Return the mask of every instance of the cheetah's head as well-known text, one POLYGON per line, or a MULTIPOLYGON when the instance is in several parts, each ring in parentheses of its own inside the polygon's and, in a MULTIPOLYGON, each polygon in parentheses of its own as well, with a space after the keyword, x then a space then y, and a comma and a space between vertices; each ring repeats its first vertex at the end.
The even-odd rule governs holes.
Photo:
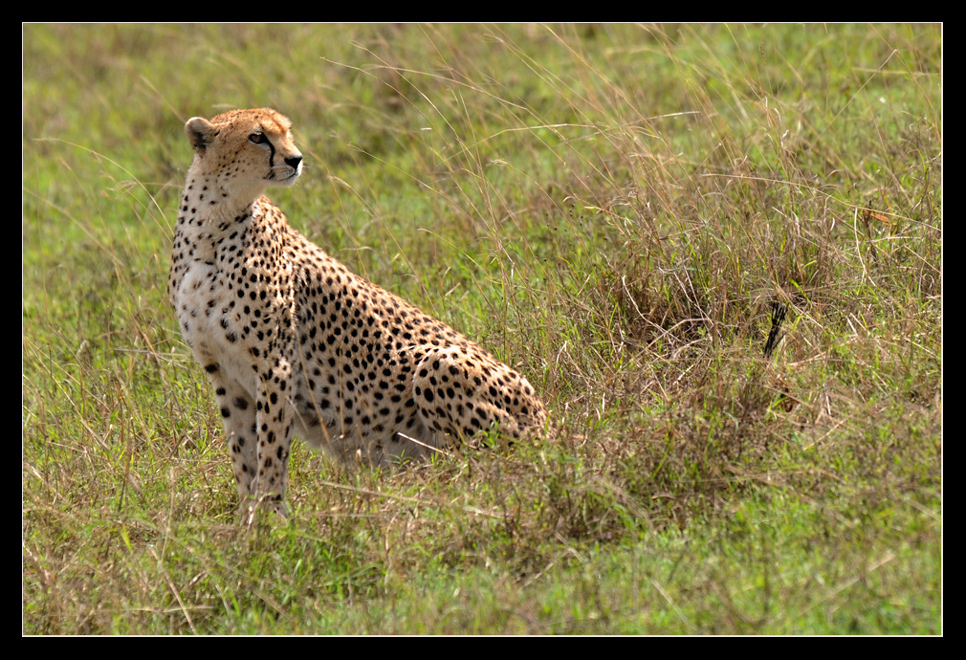
POLYGON ((202 117, 192 117, 185 125, 186 135, 196 150, 196 158, 192 168, 200 168, 202 173, 213 176, 223 193, 237 202, 249 203, 262 194, 268 186, 290 186, 297 180, 302 170, 302 155, 295 146, 291 133, 291 121, 286 117, 270 108, 249 110, 236 110, 218 115, 210 121, 202 117))

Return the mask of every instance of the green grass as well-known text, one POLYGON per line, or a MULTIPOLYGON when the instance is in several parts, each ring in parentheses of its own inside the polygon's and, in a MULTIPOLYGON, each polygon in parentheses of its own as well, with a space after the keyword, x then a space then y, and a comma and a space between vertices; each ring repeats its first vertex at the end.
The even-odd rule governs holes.
POLYGON ((25 634, 309 633, 942 634, 942 28, 935 25, 283 25, 27 25, 23 26, 22 401, 22 624, 25 634), (553 412, 549 435, 502 450, 469 450, 402 472, 342 468, 298 443, 291 458, 290 517, 242 525, 213 395, 182 341, 165 293, 175 209, 191 154, 182 126, 188 117, 272 105, 292 118, 306 168, 299 185, 272 193, 292 224, 352 268, 450 323, 526 374, 553 412), (776 350, 763 358, 775 304, 788 309, 776 350))

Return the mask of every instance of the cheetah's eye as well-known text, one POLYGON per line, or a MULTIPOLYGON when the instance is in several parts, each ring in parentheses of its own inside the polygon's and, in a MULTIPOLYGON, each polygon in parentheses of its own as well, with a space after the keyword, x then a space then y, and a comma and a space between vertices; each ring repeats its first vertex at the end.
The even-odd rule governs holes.
POLYGON ((257 144, 262 144, 268 141, 263 133, 259 132, 255 132, 250 135, 249 138, 250 141, 257 144))

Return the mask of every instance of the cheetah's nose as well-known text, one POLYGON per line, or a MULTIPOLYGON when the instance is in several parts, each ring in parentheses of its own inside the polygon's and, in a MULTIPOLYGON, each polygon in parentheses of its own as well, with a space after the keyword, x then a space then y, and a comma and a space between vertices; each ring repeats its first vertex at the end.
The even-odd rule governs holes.
POLYGON ((292 156, 285 158, 285 162, 294 169, 298 169, 300 164, 302 160, 302 155, 292 156))

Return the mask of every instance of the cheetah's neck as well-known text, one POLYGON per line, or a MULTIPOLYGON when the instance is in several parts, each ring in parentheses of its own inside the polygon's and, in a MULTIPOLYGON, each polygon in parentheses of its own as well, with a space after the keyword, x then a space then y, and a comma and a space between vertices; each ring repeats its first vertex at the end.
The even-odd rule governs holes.
POLYGON ((231 230, 252 217, 254 206, 265 191, 266 186, 260 185, 240 190, 229 187, 228 183, 220 173, 205 172, 200 158, 196 157, 188 171, 186 185, 182 199, 182 206, 179 213, 179 226, 183 224, 186 229, 193 227, 206 232, 231 230))

